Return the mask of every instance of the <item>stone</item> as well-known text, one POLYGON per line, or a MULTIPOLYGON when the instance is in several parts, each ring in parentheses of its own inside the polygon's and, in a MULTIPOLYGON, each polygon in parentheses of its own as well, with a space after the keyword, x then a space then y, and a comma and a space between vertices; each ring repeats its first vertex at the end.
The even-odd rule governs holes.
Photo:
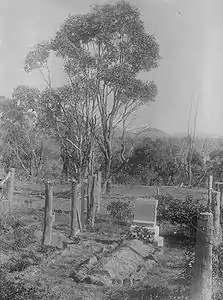
POLYGON ((133 222, 135 223, 150 224, 153 226, 157 225, 156 224, 156 218, 157 212, 158 200, 154 198, 138 198, 135 212, 134 220, 133 222))

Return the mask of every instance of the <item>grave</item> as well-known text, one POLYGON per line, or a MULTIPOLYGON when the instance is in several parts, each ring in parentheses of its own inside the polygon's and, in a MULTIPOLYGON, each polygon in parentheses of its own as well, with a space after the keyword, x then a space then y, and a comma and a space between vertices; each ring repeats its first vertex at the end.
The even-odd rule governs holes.
POLYGON ((159 236, 159 226, 157 226, 156 222, 157 212, 158 200, 154 198, 140 198, 136 199, 137 203, 136 204, 135 216, 134 217, 133 224, 131 227, 132 230, 135 226, 144 226, 149 229, 155 232, 155 241, 159 244, 157 245, 163 247, 163 238, 159 236))

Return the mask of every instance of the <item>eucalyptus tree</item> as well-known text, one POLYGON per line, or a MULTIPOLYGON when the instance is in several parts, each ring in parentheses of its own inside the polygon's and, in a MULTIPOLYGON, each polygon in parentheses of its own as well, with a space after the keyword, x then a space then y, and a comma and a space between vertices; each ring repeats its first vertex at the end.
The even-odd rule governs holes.
POLYGON ((0 119, 1 127, 1 136, 3 144, 4 159, 5 163, 10 164, 14 163, 15 166, 21 167, 28 177, 38 176, 42 162, 43 148, 43 142, 44 138, 39 129, 38 126, 36 107, 40 93, 37 89, 21 86, 19 86, 13 90, 12 98, 1 104, 1 115, 0 119))
MULTIPOLYGON (((59 57, 63 59, 64 68, 70 87, 77 93, 82 89, 81 97, 85 104, 82 111, 85 116, 84 121, 92 139, 96 141, 104 157, 104 184, 105 190, 110 177, 111 165, 113 155, 112 142, 114 128, 120 127, 125 132, 127 121, 141 106, 155 100, 157 89, 154 81, 142 81, 139 75, 143 72, 147 72, 158 66, 159 57, 159 46, 153 35, 147 32, 138 9, 123 0, 113 4, 94 5, 89 13, 80 15, 69 15, 65 20, 56 34, 49 42, 39 44, 26 56, 25 68, 28 72, 36 68, 40 70, 48 86, 52 90, 51 82, 47 65, 49 55, 52 51, 59 57), (87 113, 91 118, 86 118, 87 113), (44 68, 47 73, 43 73, 44 68)), ((60 101, 57 93, 57 97, 54 96, 55 106, 60 101)))

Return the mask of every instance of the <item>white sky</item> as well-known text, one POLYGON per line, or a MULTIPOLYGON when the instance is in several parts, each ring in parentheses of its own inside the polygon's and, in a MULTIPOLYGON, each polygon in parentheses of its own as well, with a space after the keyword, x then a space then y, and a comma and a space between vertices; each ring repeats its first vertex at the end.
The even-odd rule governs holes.
MULTIPOLYGON (((141 111, 135 125, 148 124, 171 133, 186 131, 190 103, 194 93, 198 95, 200 102, 199 106, 198 131, 212 133, 223 134, 223 107, 222 103, 223 97, 222 79, 223 61, 222 57, 223 49, 223 0, 131 0, 130 2, 139 7, 147 30, 156 35, 157 40, 160 45, 162 59, 159 68, 150 74, 144 74, 145 79, 154 79, 157 84, 159 92, 156 102, 149 107, 141 111)), ((23 70, 23 61, 31 46, 52 36, 69 13, 88 13, 90 4, 103 3, 103 0, 82 0, 0 0, 0 95, 10 95, 13 88, 20 84, 26 84, 42 88, 44 83, 39 75, 35 72, 31 75, 27 75, 23 70)), ((54 84, 58 85, 64 83, 64 77, 58 63, 53 60, 51 64, 54 84)))

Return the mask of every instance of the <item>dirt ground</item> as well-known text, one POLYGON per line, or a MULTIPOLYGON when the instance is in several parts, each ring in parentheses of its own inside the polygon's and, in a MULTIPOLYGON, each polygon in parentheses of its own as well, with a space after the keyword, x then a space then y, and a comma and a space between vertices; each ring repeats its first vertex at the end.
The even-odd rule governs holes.
MULTIPOLYGON (((181 276, 184 259, 185 248, 183 244, 174 240, 169 237, 172 229, 167 224, 161 228, 161 235, 165 236, 164 242, 164 246, 158 257, 156 265, 147 272, 142 282, 132 287, 113 287, 99 286, 92 284, 82 283, 78 283, 73 280, 70 275, 80 263, 89 260, 93 253, 101 251, 101 248, 106 248, 105 244, 84 238, 70 246, 72 251, 63 248, 63 241, 68 239, 70 218, 69 214, 70 206, 70 187, 66 185, 56 185, 54 188, 54 198, 53 209, 57 211, 54 226, 54 244, 55 248, 47 258, 42 259, 39 265, 31 265, 24 271, 19 273, 34 282, 40 280, 62 295, 60 299, 105 299, 133 299, 167 299, 167 294, 171 291, 175 290, 186 285, 181 276)), ((22 251, 32 250, 36 254, 41 237, 41 230, 43 214, 41 210, 44 205, 44 186, 39 185, 21 184, 16 183, 15 200, 26 200, 27 205, 13 213, 18 219, 23 220, 27 226, 35 225, 37 228, 34 242, 28 246, 28 248, 22 251)), ((105 212, 106 203, 112 198, 124 196, 134 201, 137 197, 153 196, 155 191, 154 187, 115 187, 112 191, 111 195, 102 200, 102 213, 105 212)), ((160 188, 160 193, 169 193, 180 198, 192 193, 197 197, 204 197, 204 191, 200 190, 192 190, 169 188, 160 188)), ((114 228, 109 228, 109 225, 101 225, 101 232, 113 235, 114 228)), ((9 258, 19 254, 16 252, 10 252, 5 250, 4 255, 9 258)), ((188 298, 173 298, 171 299, 189 299, 188 298)))

